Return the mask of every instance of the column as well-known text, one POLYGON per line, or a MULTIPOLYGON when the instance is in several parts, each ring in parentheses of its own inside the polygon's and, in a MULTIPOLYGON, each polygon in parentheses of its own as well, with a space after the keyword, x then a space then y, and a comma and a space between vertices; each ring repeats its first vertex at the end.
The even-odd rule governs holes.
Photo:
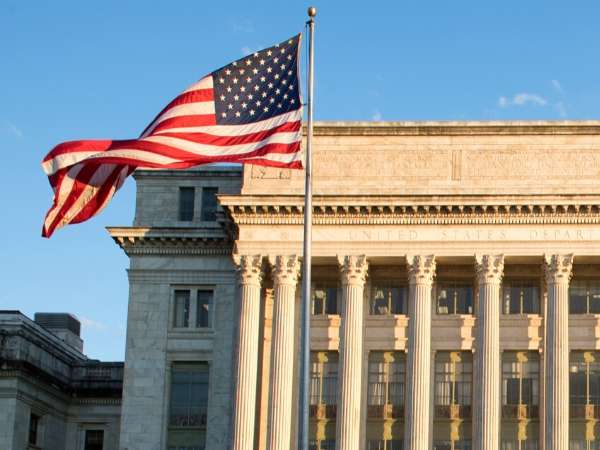
POLYGON ((405 424, 405 450, 428 450, 430 438, 430 393, 431 371, 431 336, 432 286, 436 267, 434 255, 408 255, 407 259, 409 286, 409 332, 408 343, 405 424))
POLYGON ((294 340, 295 322, 294 318, 295 304, 295 296, 300 266, 298 256, 279 256, 269 258, 272 268, 274 292, 274 307, 272 337, 272 353, 270 377, 270 387, 267 449, 272 450, 289 450, 291 446, 292 402, 294 374, 294 340))
POLYGON ((258 344, 260 316, 260 306, 262 271, 262 257, 258 255, 235 255, 234 260, 238 267, 239 277, 239 296, 240 294, 238 340, 234 380, 235 384, 232 425, 232 450, 252 450, 254 446, 254 437, 256 410, 256 396, 258 355, 259 351, 258 344))
POLYGON ((361 384, 363 347, 363 303, 364 287, 368 266, 366 258, 363 254, 362 256, 337 256, 340 267, 342 291, 342 312, 340 338, 339 381, 337 415, 336 446, 337 450, 357 450, 361 448, 360 441, 361 397, 362 388, 361 384))
POLYGON ((500 289, 504 266, 504 255, 476 255, 476 270, 479 293, 479 300, 477 311, 475 351, 474 396, 473 402, 474 434, 474 450, 499 450, 501 408, 500 401, 501 374, 500 359, 499 322, 500 316, 500 289))
POLYGON ((573 255, 546 255, 544 264, 547 287, 546 328, 546 345, 544 350, 545 366, 545 397, 544 420, 545 448, 549 450, 568 450, 569 444, 569 351, 568 326, 569 310, 568 306, 569 296, 568 291, 570 278, 572 273, 573 255))

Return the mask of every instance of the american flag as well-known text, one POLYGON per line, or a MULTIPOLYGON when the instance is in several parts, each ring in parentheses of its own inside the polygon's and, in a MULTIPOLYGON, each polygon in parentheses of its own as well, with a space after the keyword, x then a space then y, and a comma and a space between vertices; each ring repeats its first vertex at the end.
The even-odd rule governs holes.
POLYGON ((209 74, 191 86, 167 105, 146 128, 137 140, 83 140, 61 143, 49 152, 42 162, 43 169, 48 176, 54 195, 53 205, 47 213, 41 235, 49 238, 56 229, 68 224, 82 222, 99 213, 108 203, 127 178, 136 168, 157 169, 183 169, 202 164, 221 162, 253 164, 301 169, 302 106, 299 91, 299 78, 298 61, 301 35, 297 35, 279 44, 251 54, 209 74))

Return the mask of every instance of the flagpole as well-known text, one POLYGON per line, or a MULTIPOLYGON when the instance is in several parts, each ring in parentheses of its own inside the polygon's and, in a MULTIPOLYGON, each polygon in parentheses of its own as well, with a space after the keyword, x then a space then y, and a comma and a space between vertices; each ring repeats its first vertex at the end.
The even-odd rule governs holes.
POLYGON ((302 364, 301 377, 299 431, 300 437, 298 450, 308 450, 309 438, 309 394, 310 372, 310 310, 311 274, 312 212, 312 162, 313 110, 314 62, 314 18, 316 14, 316 8, 308 7, 308 13, 309 19, 307 23, 309 30, 308 42, 309 48, 307 80, 307 135, 305 161, 305 189, 304 224, 302 294, 302 364))

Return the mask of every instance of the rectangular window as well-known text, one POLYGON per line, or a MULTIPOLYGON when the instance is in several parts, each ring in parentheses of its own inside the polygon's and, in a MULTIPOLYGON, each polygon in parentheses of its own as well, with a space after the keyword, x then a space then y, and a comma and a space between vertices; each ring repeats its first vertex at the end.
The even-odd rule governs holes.
POLYGON ((330 285, 316 285, 313 290, 312 295, 312 311, 313 315, 333 315, 338 314, 337 298, 338 296, 338 289, 337 285, 334 284, 330 285))
MULTIPOLYGON (((472 377, 472 372, 473 368, 471 355, 465 352, 437 352, 435 358, 435 405, 440 406, 463 405, 471 405, 472 377)), ((446 411, 440 407, 439 411, 446 411)))
POLYGON ((536 439, 518 440, 509 440, 503 439, 501 442, 501 450, 538 450, 538 442, 536 439))
POLYGON ((472 285, 456 282, 442 282, 438 284, 437 301, 437 314, 445 315, 448 314, 473 314, 473 289, 472 285))
POLYGON ((503 288, 504 314, 540 314, 540 292, 539 285, 534 281, 508 281, 503 284, 503 288))
POLYGON ((201 221, 216 221, 217 206, 218 206, 217 198, 218 188, 214 187, 202 187, 201 221))
POLYGON ((367 450, 403 450, 403 440, 389 440, 380 439, 376 440, 368 440, 367 450))
POLYGON ((570 307, 570 314, 600 314, 600 280, 572 280, 569 287, 569 295, 570 299, 569 303, 570 307))
POLYGON ((39 427, 40 417, 37 415, 32 413, 30 416, 29 430, 28 439, 29 444, 36 445, 38 444, 38 439, 39 427))
POLYGON ((539 405, 539 356, 531 352, 504 352, 502 358, 502 397, 503 405, 508 406, 516 406, 520 405, 535 406, 539 405))
POLYGON ((85 443, 84 450, 103 450, 103 446, 104 430, 85 430, 85 443))
POLYGON ((335 440, 331 439, 324 439, 322 440, 310 440, 309 443, 309 450, 335 450, 335 440))
POLYGON ((312 353, 310 388, 310 405, 333 405, 337 404, 337 386, 338 364, 338 357, 337 353, 331 352, 312 353))
POLYGON ((386 315, 407 314, 407 287, 379 286, 374 286, 372 289, 369 307, 369 313, 372 315, 386 315))
POLYGON ((439 440, 438 441, 434 441, 433 446, 433 450, 471 450, 471 440, 461 439, 463 440, 457 440, 453 441, 447 440, 443 441, 439 440))
MULTIPOLYGON (((571 410, 574 410, 573 406, 580 405, 600 405, 600 353, 591 351, 587 352, 571 352, 570 357, 569 389, 571 410)), ((582 414, 575 414, 578 416, 586 417, 582 414)))
POLYGON ((194 218, 194 211, 195 187, 179 187, 179 221, 192 221, 194 218))
POLYGON ((206 290, 197 290, 197 317, 196 326, 200 328, 209 328, 212 326, 211 321, 211 312, 213 297, 213 292, 206 290))
POLYGON ((368 405, 391 405, 404 406, 404 397, 406 370, 406 366, 404 356, 398 352, 370 352, 369 357, 368 394, 368 405))
POLYGON ((212 290, 200 289, 178 289, 174 291, 173 328, 183 329, 190 328, 212 328, 212 318, 214 306, 214 295, 212 290))
POLYGON ((171 377, 168 431, 168 448, 182 449, 203 449, 205 445, 205 439, 209 383, 209 373, 207 363, 177 363, 172 366, 171 377))

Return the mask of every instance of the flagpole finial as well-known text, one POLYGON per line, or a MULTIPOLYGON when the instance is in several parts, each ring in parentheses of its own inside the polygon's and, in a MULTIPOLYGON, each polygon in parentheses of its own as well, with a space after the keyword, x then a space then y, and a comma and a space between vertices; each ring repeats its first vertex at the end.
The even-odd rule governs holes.
POLYGON ((311 19, 315 17, 317 12, 316 8, 311 6, 312 7, 309 7, 307 11, 308 15, 311 19))

